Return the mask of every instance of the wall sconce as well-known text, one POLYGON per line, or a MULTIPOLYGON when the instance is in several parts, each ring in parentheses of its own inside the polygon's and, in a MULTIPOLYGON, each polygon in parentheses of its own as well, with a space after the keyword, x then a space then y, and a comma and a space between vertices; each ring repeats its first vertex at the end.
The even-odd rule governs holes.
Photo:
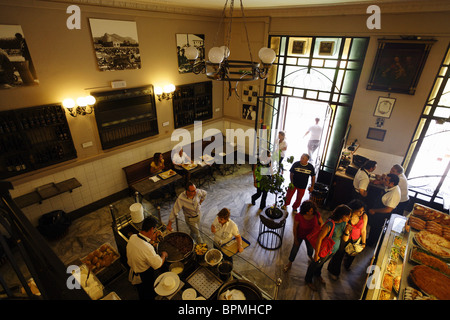
POLYGON ((174 93, 175 89, 175 85, 171 84, 164 86, 164 88, 159 87, 155 87, 154 91, 157 96, 159 101, 163 101, 161 100, 164 99, 168 100, 173 98, 174 93))
POLYGON ((93 111, 93 105, 94 105, 96 101, 94 97, 90 95, 89 96, 83 97, 78 97, 75 102, 73 99, 69 98, 64 100, 62 104, 69 112, 72 117, 76 117, 78 115, 82 115, 91 114, 93 111))

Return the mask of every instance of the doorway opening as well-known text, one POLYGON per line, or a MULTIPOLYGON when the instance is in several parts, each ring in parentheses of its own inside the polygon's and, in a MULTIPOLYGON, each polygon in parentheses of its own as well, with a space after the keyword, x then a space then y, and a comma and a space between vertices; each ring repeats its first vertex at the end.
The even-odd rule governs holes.
POLYGON ((298 161, 303 153, 310 153, 310 162, 316 167, 316 172, 320 165, 321 157, 325 139, 326 129, 329 125, 330 117, 330 109, 327 103, 313 101, 297 98, 287 97, 285 107, 286 109, 282 118, 283 123, 279 123, 279 128, 283 128, 286 134, 286 139, 288 143, 288 148, 286 152, 286 158, 294 155, 294 161, 298 161), (321 128, 318 147, 313 150, 308 150, 308 143, 311 138, 316 139, 313 135, 313 130, 310 130, 311 126, 316 125, 315 118, 319 118, 318 126, 321 128))

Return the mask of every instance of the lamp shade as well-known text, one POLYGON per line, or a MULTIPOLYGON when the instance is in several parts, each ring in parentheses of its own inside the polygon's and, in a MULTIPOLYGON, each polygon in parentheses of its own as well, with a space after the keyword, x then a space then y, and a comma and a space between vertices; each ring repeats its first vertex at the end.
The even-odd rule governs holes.
POLYGON ((167 84, 169 85, 164 86, 163 90, 165 94, 166 93, 171 93, 175 91, 175 85, 171 84, 167 84))
POLYGON ((87 101, 86 97, 78 97, 76 100, 77 105, 81 107, 86 107, 87 105, 87 101))
POLYGON ((96 101, 95 97, 91 96, 93 95, 89 95, 85 97, 87 105, 94 105, 96 101))
POLYGON ((187 59, 189 60, 193 60, 197 59, 197 58, 199 54, 197 48, 190 46, 185 48, 185 52, 184 53, 187 59))
POLYGON ((222 46, 219 48, 223 50, 223 55, 226 60, 230 55, 230 51, 228 47, 226 46, 222 46))
POLYGON ((274 50, 266 47, 264 47, 260 49, 258 54, 259 56, 259 57, 264 64, 272 64, 274 61, 276 57, 276 54, 274 50))
POLYGON ((154 93, 157 95, 161 95, 163 93, 163 89, 161 87, 157 86, 155 86, 154 89, 154 93))
POLYGON ((214 47, 210 49, 208 56, 209 60, 213 63, 218 64, 222 62, 224 58, 224 51, 222 48, 216 47, 214 47))
POLYGON ((63 107, 68 108, 66 109, 71 109, 75 107, 75 101, 73 99, 69 98, 65 99, 64 99, 62 103, 63 107))

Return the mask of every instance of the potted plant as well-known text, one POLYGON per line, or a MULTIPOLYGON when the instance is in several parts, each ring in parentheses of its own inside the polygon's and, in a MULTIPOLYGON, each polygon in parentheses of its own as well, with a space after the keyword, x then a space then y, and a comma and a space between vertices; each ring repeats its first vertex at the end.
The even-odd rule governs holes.
MULTIPOLYGON (((270 193, 273 193, 275 196, 275 203, 271 206, 266 209, 265 213, 269 218, 273 219, 277 219, 283 216, 284 210, 281 208, 284 202, 286 190, 283 186, 285 180, 282 173, 283 169, 283 165, 279 163, 279 166, 272 175, 262 175, 260 182, 261 189, 266 190, 270 193)), ((292 164, 294 160, 293 156, 286 159, 287 162, 292 164)))

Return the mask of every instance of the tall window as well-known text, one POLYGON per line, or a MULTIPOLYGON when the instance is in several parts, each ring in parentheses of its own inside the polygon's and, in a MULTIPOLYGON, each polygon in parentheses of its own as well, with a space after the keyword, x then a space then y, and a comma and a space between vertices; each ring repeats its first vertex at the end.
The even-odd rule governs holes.
POLYGON ((450 180, 449 176, 450 162, 450 78, 450 45, 446 53, 427 101, 406 155, 404 162, 409 183, 410 195, 416 199, 416 202, 427 204, 437 209, 449 209, 450 203, 450 180))
MULTIPOLYGON (((369 39, 357 37, 323 37, 279 36, 272 35, 269 39, 270 47, 276 51, 277 56, 272 73, 266 81, 263 108, 259 108, 259 112, 263 114, 257 119, 263 119, 263 125, 270 128, 278 128, 282 119, 287 114, 284 110, 291 98, 301 99, 324 103, 331 109, 328 126, 324 131, 323 148, 321 163, 321 169, 331 175, 334 171, 339 158, 345 133, 367 48, 369 39)), ((313 103, 310 108, 315 108, 313 103)))

